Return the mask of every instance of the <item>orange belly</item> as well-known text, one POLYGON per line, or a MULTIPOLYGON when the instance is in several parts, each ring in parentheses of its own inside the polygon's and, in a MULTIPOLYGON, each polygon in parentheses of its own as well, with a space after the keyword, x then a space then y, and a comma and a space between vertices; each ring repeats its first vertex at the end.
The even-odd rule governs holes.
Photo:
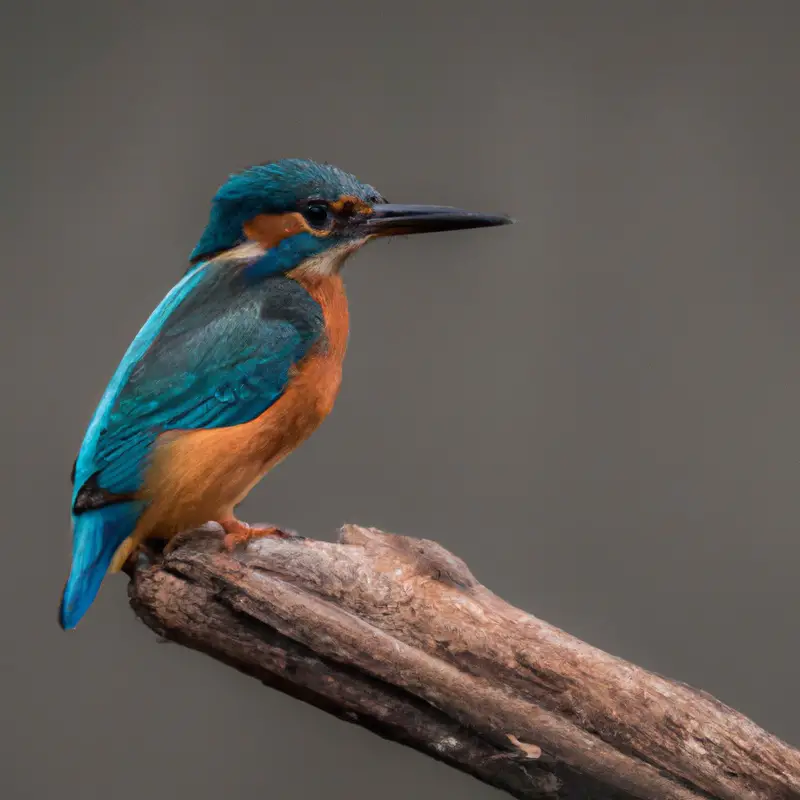
POLYGON ((231 518, 234 509, 266 473, 313 433, 332 409, 339 389, 348 334, 348 309, 342 281, 339 275, 297 278, 321 305, 327 336, 296 367, 282 396, 260 417, 238 426, 205 430, 166 432, 157 441, 141 495, 149 503, 131 537, 121 547, 111 569, 119 569, 127 556, 141 541, 153 536, 167 538, 210 521, 231 518))

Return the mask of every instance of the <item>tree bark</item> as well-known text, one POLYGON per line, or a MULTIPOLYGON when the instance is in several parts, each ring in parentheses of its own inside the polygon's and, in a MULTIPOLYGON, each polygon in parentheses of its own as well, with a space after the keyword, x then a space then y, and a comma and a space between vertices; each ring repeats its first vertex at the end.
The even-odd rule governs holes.
POLYGON ((131 570, 130 601, 137 615, 161 636, 210 655, 286 693, 383 736, 416 749, 517 797, 553 800, 701 800, 800 800, 800 753, 706 693, 652 673, 603 652, 510 605, 477 582, 464 563, 437 543, 346 525, 337 544, 295 537, 255 539, 232 555, 222 549, 220 531, 210 527, 182 537, 169 554, 153 563, 141 563, 131 570))

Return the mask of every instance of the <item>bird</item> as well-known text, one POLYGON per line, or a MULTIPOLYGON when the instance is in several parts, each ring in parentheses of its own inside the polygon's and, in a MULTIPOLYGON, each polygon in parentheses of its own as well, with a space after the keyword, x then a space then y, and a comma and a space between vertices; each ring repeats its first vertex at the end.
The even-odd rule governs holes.
POLYGON ((117 572, 153 538, 171 542, 177 535, 216 521, 224 531, 223 546, 229 551, 255 537, 291 535, 274 525, 253 526, 236 518, 235 509, 262 478, 311 435, 332 410, 340 386, 349 333, 348 304, 341 273, 344 262, 369 241, 382 237, 497 226, 514 222, 507 216, 471 212, 450 206, 391 204, 374 188, 332 164, 289 158, 253 165, 230 175, 212 197, 208 220, 181 277, 140 329, 114 372, 90 420, 71 473, 72 560, 59 609, 59 623, 64 630, 74 629, 93 603, 107 574, 117 572))

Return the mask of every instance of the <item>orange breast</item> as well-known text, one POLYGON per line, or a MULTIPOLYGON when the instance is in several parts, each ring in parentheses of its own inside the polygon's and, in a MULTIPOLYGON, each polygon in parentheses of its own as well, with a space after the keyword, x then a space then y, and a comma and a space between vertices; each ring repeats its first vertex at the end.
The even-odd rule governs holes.
POLYGON ((349 314, 343 283, 339 275, 299 275, 295 277, 321 305, 327 334, 293 370, 285 392, 264 414, 248 423, 227 428, 167 433, 160 437, 142 494, 151 501, 139 524, 139 537, 157 535, 167 537, 187 528, 229 516, 264 474, 283 459, 312 433, 332 410, 340 385, 349 329, 349 314))

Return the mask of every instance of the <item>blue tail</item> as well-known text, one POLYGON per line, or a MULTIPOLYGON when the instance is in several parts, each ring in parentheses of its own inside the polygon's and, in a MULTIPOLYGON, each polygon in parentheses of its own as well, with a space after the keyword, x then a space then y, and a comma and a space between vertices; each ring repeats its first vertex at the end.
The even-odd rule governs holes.
POLYGON ((59 611, 59 624, 66 630, 74 628, 96 598, 104 577, 119 545, 132 533, 142 509, 142 504, 138 502, 123 502, 84 512, 73 517, 73 556, 71 572, 65 587, 59 611))

